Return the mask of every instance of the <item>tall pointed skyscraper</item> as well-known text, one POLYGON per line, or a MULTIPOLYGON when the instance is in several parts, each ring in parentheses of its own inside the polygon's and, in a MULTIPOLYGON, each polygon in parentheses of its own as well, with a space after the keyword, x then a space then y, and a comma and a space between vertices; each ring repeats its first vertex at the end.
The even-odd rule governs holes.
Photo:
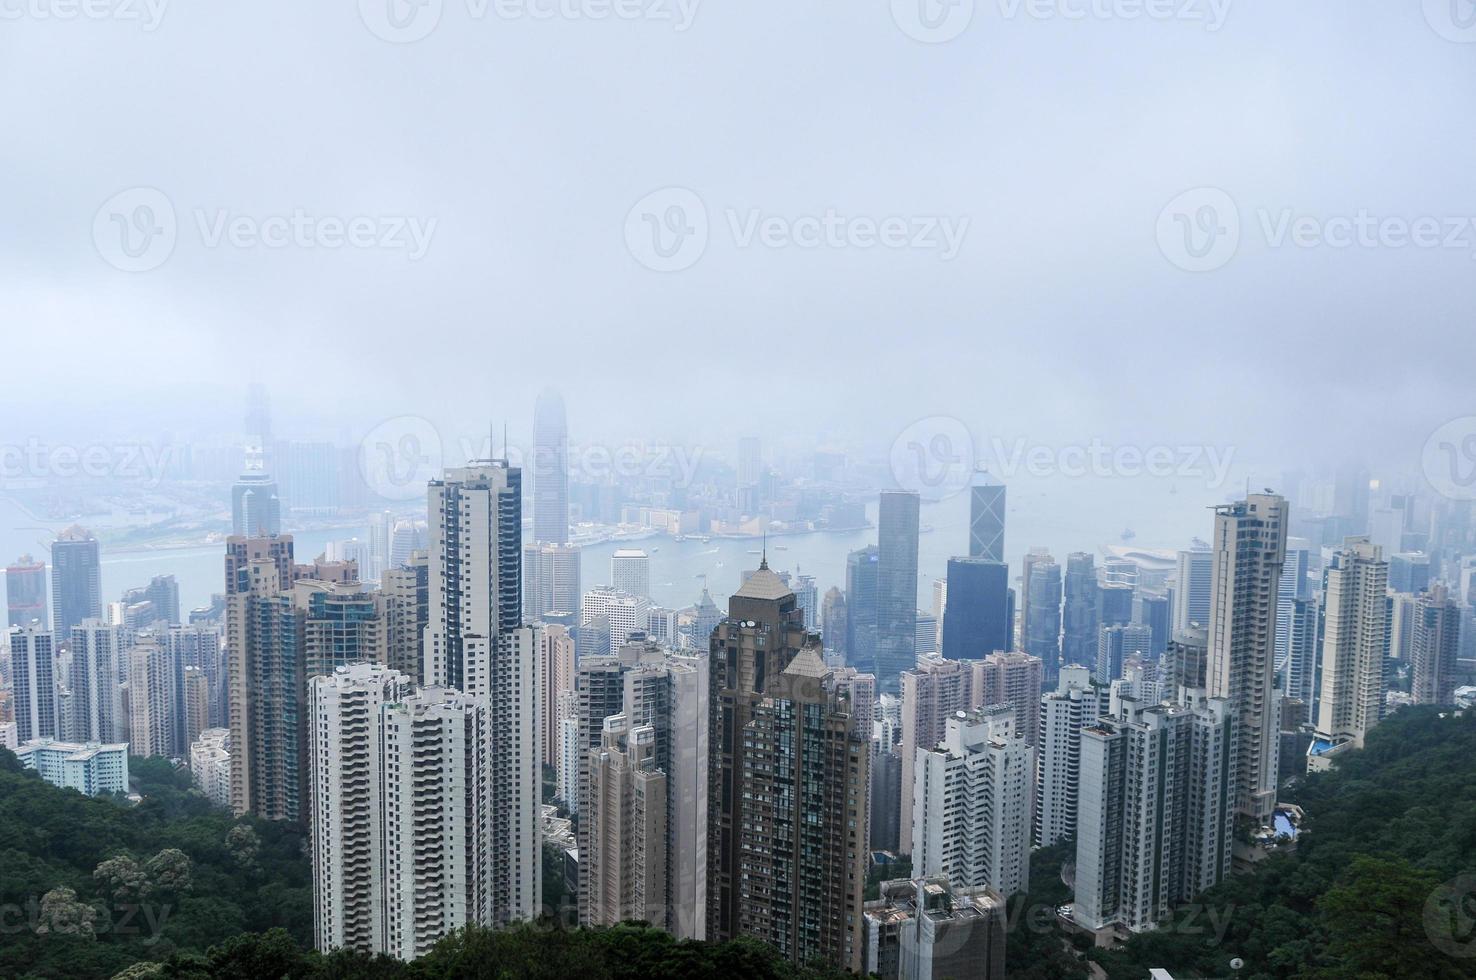
POLYGON ((242 473, 232 489, 232 535, 250 537, 269 537, 281 533, 280 513, 281 505, 278 486, 272 475, 272 450, 269 397, 265 386, 255 382, 248 388, 248 407, 245 422, 245 460, 242 473))
POLYGON ((1213 553, 1208 661, 1206 675, 1209 697, 1229 697, 1238 715, 1238 757, 1235 805, 1239 814, 1265 824, 1271 819, 1276 797, 1279 755, 1279 703, 1275 686, 1275 640, 1279 582, 1285 555, 1288 518, 1286 500, 1276 494, 1251 494, 1245 500, 1216 507, 1213 553))
POLYGON ((867 856, 866 796, 869 779, 869 741, 852 722, 850 694, 823 662, 818 637, 805 635, 802 613, 790 588, 763 563, 731 599, 729 615, 712 635, 709 664, 707 940, 722 942, 749 935, 766 942, 794 964, 821 958, 835 966, 859 970, 863 959, 862 900, 867 856))
POLYGON ((533 473, 534 479, 534 495, 533 528, 535 541, 548 544, 565 544, 569 541, 567 424, 563 399, 557 391, 550 388, 540 393, 535 404, 533 473))
POLYGON ((970 491, 970 524, 969 557, 982 557, 998 562, 1004 562, 1004 542, 1006 507, 1006 487, 983 470, 979 470, 974 477, 970 491))

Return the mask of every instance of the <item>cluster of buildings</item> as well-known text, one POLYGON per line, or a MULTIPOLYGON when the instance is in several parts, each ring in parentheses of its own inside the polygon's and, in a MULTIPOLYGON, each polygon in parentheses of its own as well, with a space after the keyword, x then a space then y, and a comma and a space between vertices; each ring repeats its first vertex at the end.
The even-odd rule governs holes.
MULTIPOLYGON (((1059 923, 1103 940, 1150 929, 1232 871, 1238 828, 1273 827, 1281 778, 1331 765, 1401 703, 1456 704, 1472 603, 1471 512, 1436 509, 1419 532, 1416 501, 1396 495, 1358 520, 1295 516, 1287 499, 1267 491, 1214 508, 1210 540, 1173 554, 1118 547, 1056 559, 1043 547, 1026 550, 1015 576, 1005 556, 1006 487, 982 474, 970 488, 968 553, 950 559, 927 610, 918 609, 919 495, 900 490, 880 494, 877 543, 848 555, 844 585, 819 596, 813 576, 775 572, 764 555, 722 610, 707 591, 688 609, 663 609, 650 600, 651 556, 634 547, 614 552, 607 583, 585 587, 571 534, 567 439, 561 402, 539 402, 530 496, 523 469, 502 458, 472 462, 429 480, 424 521, 377 519, 369 540, 300 563, 268 469, 251 465, 232 493, 236 532, 225 543, 221 600, 181 621, 177 590, 163 577, 102 608, 96 539, 73 528, 52 547, 52 607, 46 607, 45 564, 25 556, 6 571, 9 612, 0 739, 49 780, 87 792, 126 791, 128 754, 179 759, 204 795, 237 813, 304 824, 310 831, 317 945, 415 958, 456 927, 533 920, 546 912, 543 862, 557 861, 582 926, 639 920, 698 941, 756 937, 796 964, 816 960, 898 979, 1003 976, 1008 900, 1028 890, 1033 849, 1075 842, 1075 899, 1059 923), (867 892, 868 874, 899 855, 910 855, 912 873, 867 892)), ((739 461, 742 507, 773 501, 751 444, 739 461)))
POLYGON ((178 588, 173 576, 157 576, 144 587, 128 590, 118 602, 102 602, 99 543, 94 534, 75 526, 61 532, 51 546, 50 605, 46 604, 48 565, 27 555, 6 568, 8 622, 0 668, 5 684, 0 696, 0 743, 17 751, 23 762, 53 782, 92 794, 128 792, 127 755, 184 759, 204 729, 224 723, 226 675, 220 628, 204 609, 181 623, 178 588))

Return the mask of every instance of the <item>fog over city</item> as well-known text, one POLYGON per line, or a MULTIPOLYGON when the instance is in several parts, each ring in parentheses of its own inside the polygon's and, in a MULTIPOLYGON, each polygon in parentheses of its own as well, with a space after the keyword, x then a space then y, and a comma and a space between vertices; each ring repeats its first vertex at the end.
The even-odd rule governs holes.
MULTIPOLYGON (((1350 457, 1411 467, 1427 434, 1470 409, 1476 189, 1470 179, 1472 48, 1443 37, 1438 3, 1173 3, 1158 17, 1131 3, 978 3, 958 36, 932 44, 885 3, 646 3, 642 17, 534 17, 541 5, 432 3, 433 30, 405 44, 372 4, 122 5, 107 17, 40 16, 16 0, 0 42, 0 77, 17 97, 4 105, 0 312, 8 358, 6 430, 45 439, 215 437, 238 431, 245 382, 270 384, 281 430, 305 438, 356 438, 386 418, 420 414, 460 439, 506 420, 526 439, 534 395, 550 383, 565 393, 575 439, 665 438, 727 446, 743 432, 798 446, 833 438, 881 452, 917 418, 962 418, 980 439, 1230 446, 1267 470, 1350 457), (628 247, 627 222, 638 202, 669 187, 692 191, 707 211, 706 250, 686 269, 656 272, 628 247), (113 196, 139 187, 163 192, 176 218, 172 252, 147 271, 121 272, 96 243, 93 224, 113 196), (1160 216, 1183 191, 1221 189, 1239 210, 1234 257, 1210 271, 1185 271, 1160 245, 1160 216), (906 247, 857 246, 847 230, 808 247, 802 218, 904 219, 906 247), (1333 219, 1438 219, 1438 247, 1417 247, 1395 233, 1339 248, 1333 219), (365 246, 322 244, 322 220, 371 220, 365 246), (1288 218, 1317 218, 1317 243, 1297 246, 1288 218), (272 217, 310 222, 270 247, 272 217), (786 224, 767 241, 754 222, 772 217, 786 224), (1446 223, 1466 222, 1451 248, 1446 223)), ((104 244, 134 227, 102 219, 104 244)))
POLYGON ((0 975, 78 980, 521 976, 949 980, 1463 980, 1476 967, 1476 0, 0 0, 0 930, 0 975))

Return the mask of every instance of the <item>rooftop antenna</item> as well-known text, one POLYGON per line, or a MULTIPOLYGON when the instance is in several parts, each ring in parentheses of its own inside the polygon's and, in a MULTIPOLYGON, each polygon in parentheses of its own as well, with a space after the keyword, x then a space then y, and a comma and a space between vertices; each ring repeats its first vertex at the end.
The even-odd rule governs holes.
POLYGON ((503 435, 504 439, 504 443, 503 462, 506 464, 509 460, 508 435, 508 425, 505 419, 504 424, 504 431, 503 435))
POLYGON ((763 570, 768 570, 767 561, 767 526, 765 526, 763 530, 763 538, 762 553, 760 569, 763 570))

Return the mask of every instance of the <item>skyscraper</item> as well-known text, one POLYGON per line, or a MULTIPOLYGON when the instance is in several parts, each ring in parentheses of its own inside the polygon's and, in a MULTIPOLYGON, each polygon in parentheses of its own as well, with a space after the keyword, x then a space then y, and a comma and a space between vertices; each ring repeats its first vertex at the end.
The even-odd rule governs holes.
POLYGON ((1387 556, 1390 566, 1389 587, 1391 591, 1408 594, 1417 594, 1428 589, 1431 579, 1431 565, 1430 556, 1422 552, 1405 552, 1387 556))
POLYGON ((1309 766, 1322 769, 1330 752, 1344 747, 1361 748, 1368 732, 1380 721, 1383 706, 1388 564, 1378 546, 1364 537, 1347 539, 1326 568, 1324 641, 1322 651, 1321 689, 1316 720, 1316 736, 1309 754, 1309 766))
POLYGON ((1178 906, 1219 882, 1230 870, 1234 807, 1236 712, 1228 701, 1193 692, 1187 701, 1146 707, 1130 699, 1113 699, 1112 715, 1086 727, 1081 736, 1074 922, 1094 932, 1118 926, 1134 932, 1152 929, 1178 906))
POLYGON ((945 875, 928 878, 900 879, 880 883, 880 899, 866 904, 866 956, 862 973, 900 980, 1002 980, 1006 976, 1005 957, 1007 919, 1006 903, 998 893, 988 888, 963 888, 952 886, 945 875))
POLYGON ((375 595, 384 624, 386 649, 385 662, 393 669, 419 682, 424 679, 423 650, 424 632, 429 619, 429 560, 426 551, 416 551, 404 564, 386 569, 381 577, 381 589, 375 595))
POLYGON ((1061 617, 1062 587, 1061 568, 1053 560, 1047 560, 1033 562, 1028 583, 1024 590, 1023 603, 1026 613, 1022 621, 1022 638, 1024 650, 1042 661, 1045 678, 1053 682, 1058 673, 1061 659, 1061 617))
POLYGON ((120 740, 121 713, 125 710, 119 691, 120 661, 126 654, 125 629, 92 618, 75 626, 70 635, 71 656, 68 685, 76 704, 72 713, 72 728, 67 734, 68 741, 112 743, 120 740))
POLYGON ((878 531, 877 591, 878 607, 876 664, 873 670, 884 690, 897 690, 897 674, 915 664, 915 656, 920 498, 915 491, 883 491, 880 496, 878 531))
POLYGON ((738 445, 736 475, 737 505, 740 513, 747 514, 757 513, 761 506, 760 487, 763 472, 762 449, 760 438, 752 436, 746 436, 739 439, 738 445))
POLYGON ((1155 660, 1162 656, 1172 635, 1172 612, 1170 599, 1167 595, 1141 591, 1135 596, 1133 604, 1134 609, 1132 622, 1149 628, 1152 637, 1146 654, 1155 660))
POLYGON ((467 675, 477 657, 491 658, 498 640, 521 623, 521 471, 502 461, 489 461, 447 471, 443 478, 429 483, 429 608, 425 682, 469 693, 473 679, 467 675))
POLYGON ((71 628, 86 619, 102 617, 102 600, 99 543, 90 531, 74 524, 59 534, 52 546, 52 596, 54 609, 53 622, 58 635, 70 636, 71 628))
POLYGON ((1290 653, 1290 635, 1293 601, 1306 596, 1310 593, 1308 576, 1311 569, 1311 544, 1307 539, 1289 537, 1279 584, 1276 637, 1276 670, 1283 671, 1290 653))
POLYGON ((50 628, 51 618, 47 607, 46 576, 46 566, 44 561, 38 561, 25 553, 6 569, 6 587, 8 618, 7 626, 25 626, 37 620, 43 629, 50 628))
POLYGON ((141 757, 168 757, 181 756, 187 751, 187 746, 182 746, 176 732, 176 707, 178 682, 165 645, 149 637, 128 651, 130 663, 128 674, 128 741, 130 754, 141 757))
POLYGON ((1098 652, 1093 676, 1097 683, 1107 685, 1121 677, 1124 661, 1135 654, 1147 660, 1152 640, 1151 628, 1134 624, 1104 625, 1099 630, 1098 652))
POLYGON ((736 805, 740 869, 736 884, 739 934, 760 939, 796 965, 818 958, 838 967, 858 970, 864 956, 862 914, 869 845, 865 816, 869 782, 870 743, 854 731, 849 700, 836 686, 817 642, 800 650, 768 685, 766 695, 752 704, 752 717, 743 728, 736 805))
POLYGON ((742 807, 746 730, 759 704, 807 640, 793 592, 764 563, 730 600, 728 617, 719 624, 711 636, 709 699, 709 803, 708 807, 707 940, 721 943, 742 935, 740 882, 745 873, 742 807))
POLYGON ((1264 824, 1270 821, 1276 798, 1279 752, 1279 707, 1275 690, 1275 654, 1276 608, 1287 533, 1287 507, 1283 497, 1267 493, 1216 507, 1207 676, 1208 696, 1229 698, 1236 709, 1238 750, 1236 806, 1238 813, 1264 824))
POLYGON ((630 920, 664 924, 668 915, 667 817, 669 788, 667 774, 659 767, 656 755, 656 732, 651 726, 631 726, 623 713, 604 718, 600 746, 589 753, 589 800, 580 822, 589 824, 581 851, 581 874, 589 877, 588 906, 580 922, 594 926, 614 926, 630 920))
POLYGON ((491 866, 487 885, 488 920, 493 923, 536 918, 540 911, 541 844, 540 839, 541 749, 540 657, 538 630, 522 625, 521 470, 504 461, 479 461, 451 471, 429 484, 429 606, 425 673, 428 684, 452 688, 486 706, 487 737, 496 748, 487 771, 489 819, 485 832, 491 866))
POLYGON ((610 582, 614 589, 639 597, 650 599, 650 559, 645 551, 638 549, 617 549, 610 558, 610 582))
POLYGON ((1132 621, 1133 613, 1134 587, 1124 582, 1116 581, 1100 581, 1097 587, 1097 622, 1099 630, 1105 627, 1128 624, 1132 621))
POLYGON ((61 734, 55 677, 55 653, 52 632, 34 624, 10 628, 6 637, 9 649, 11 678, 14 700, 13 714, 17 729, 17 740, 21 743, 36 739, 56 738, 61 734))
MULTIPOLYGON (((312 839, 315 909, 315 944, 322 950, 346 947, 414 960, 450 931, 468 925, 498 926, 517 914, 506 905, 504 866, 510 856, 498 852, 495 780, 498 746, 491 736, 489 700, 433 685, 414 692, 410 678, 379 664, 357 663, 312 681, 312 839)), ((535 877, 532 895, 521 899, 519 905, 538 907, 541 885, 535 877)))
POLYGON ((307 679, 332 674, 337 667, 360 662, 388 663, 388 634, 380 600, 356 580, 350 583, 327 582, 300 585, 299 605, 305 604, 304 631, 304 654, 307 679))
POLYGON ((1458 605, 1443 583, 1438 583, 1417 598, 1412 641, 1412 661, 1413 665, 1412 696, 1415 704, 1449 705, 1454 703, 1455 672, 1460 640, 1461 619, 1458 605))
POLYGON ((867 743, 853 733, 848 702, 836 690, 817 645, 807 649, 802 616, 793 594, 765 564, 737 591, 711 642, 710 722, 708 804, 707 937, 717 943, 747 934, 769 942, 795 963, 820 955, 837 966, 857 967, 861 961, 861 898, 866 859, 865 806, 869 756, 867 743))
MULTIPOLYGON (((1037 565, 1054 562, 1045 547, 1031 547, 1022 558, 1022 565, 1019 618, 1020 624, 1019 637, 1022 648, 1030 632, 1030 604, 1029 600, 1032 583, 1032 574, 1037 565)), ((1059 621, 1059 609, 1056 615, 1059 621)))
POLYGON ((945 732, 947 720, 956 713, 976 707, 973 700, 971 664, 932 656, 923 660, 914 668, 900 675, 901 697, 900 781, 899 806, 900 819, 898 849, 901 854, 913 852, 912 821, 916 761, 919 750, 927 750, 938 744, 945 732))
POLYGON ((876 667, 878 618, 879 614, 878 581, 879 553, 875 545, 851 552, 847 557, 845 598, 847 611, 845 648, 847 664, 872 673, 876 667))
POLYGON ((259 536, 281 533, 280 511, 281 507, 277 485, 266 473, 248 471, 240 476, 232 490, 233 533, 243 536, 259 536))
POLYGON ((1040 659, 1021 652, 994 653, 967 665, 970 671, 970 707, 1007 707, 1013 720, 1014 732, 1033 748, 1038 736, 1040 701, 1043 681, 1043 666, 1040 659))
POLYGON ((980 469, 975 475, 970 490, 970 516, 969 557, 982 558, 1004 563, 1004 540, 1006 517, 1006 487, 980 469))
POLYGON ((818 588, 814 576, 800 573, 798 567, 790 585, 796 595, 796 601, 804 616, 804 625, 809 632, 821 632, 818 588))
POLYGON ((560 394, 552 389, 545 389, 538 397, 535 406, 534 431, 534 541, 542 543, 566 545, 569 539, 568 469, 567 427, 564 402, 560 394))
MULTIPOLYGON (((621 715, 629 731, 649 730, 651 741, 646 767, 664 778, 664 813, 646 825, 640 846, 663 870, 665 894, 657 894, 651 884, 650 910, 659 909, 660 915, 647 921, 682 938, 701 939, 705 933, 708 816, 707 745, 709 728, 706 682, 708 655, 680 655, 650 640, 622 645, 604 669, 605 697, 599 697, 600 677, 590 676, 590 698, 584 699, 584 685, 580 684, 579 724, 599 727, 594 714, 621 715), (602 699, 605 706, 593 712, 602 699)), ((588 890, 581 879, 581 913, 587 921, 602 921, 594 904, 603 900, 595 893, 603 871, 590 866, 588 890)), ((598 747, 588 751, 587 798, 581 805, 581 815, 593 808, 601 790, 592 783, 598 747)), ((642 873, 639 863, 621 865, 622 892, 634 890, 638 883, 628 876, 642 873)), ((581 816, 581 849, 594 846, 595 823, 586 828, 581 816)), ((603 745, 601 732, 591 731, 587 740, 603 745)))
POLYGON ((1203 689, 1207 686, 1208 646, 1208 630, 1203 626, 1192 625, 1188 628, 1176 632, 1165 655, 1166 676, 1164 680, 1169 691, 1176 693, 1179 688, 1203 689))
POLYGON ((1068 666, 1061 669, 1056 689, 1041 698, 1040 731, 1037 747, 1037 775, 1035 801, 1035 845, 1048 847, 1076 835, 1080 768, 1081 733, 1109 709, 1108 690, 1093 683, 1086 667, 1068 666))
POLYGON ((945 875, 960 887, 991 887, 1006 897, 1028 888, 1032 814, 1033 756, 1022 735, 1014 730, 1013 712, 999 707, 957 713, 947 720, 944 737, 938 745, 917 752, 912 818, 913 866, 915 875, 945 875))
POLYGON ((1011 650, 1012 607, 1008 582, 1008 565, 991 559, 954 557, 947 560, 947 601, 944 614, 942 653, 946 658, 956 660, 980 660, 992 653, 1011 650))
POLYGON ((540 674, 543 686, 541 702, 545 707, 541 723, 542 765, 557 766, 559 751, 558 712, 554 709, 563 693, 575 691, 575 657, 574 640, 567 627, 560 625, 548 625, 540 633, 540 656, 542 663, 540 674))
POLYGON ((1062 663, 1094 666, 1098 634, 1097 601, 1097 582, 1093 556, 1088 553, 1078 552, 1068 555, 1064 582, 1062 663))
POLYGON ((581 551, 579 547, 566 544, 545 544, 531 543, 524 546, 524 617, 527 622, 544 621, 552 614, 568 614, 577 622, 582 614, 581 551))
POLYGON ((1209 620, 1213 570, 1213 554, 1207 546, 1178 552, 1176 581, 1174 596, 1173 630, 1178 633, 1194 623, 1207 628, 1209 620))
POLYGON ((581 633, 589 652, 597 655, 612 652, 636 635, 647 633, 650 604, 646 598, 621 591, 608 586, 601 586, 586 592, 581 601, 581 633))
POLYGON ((227 662, 229 679, 228 710, 231 739, 231 808, 238 814, 248 813, 268 819, 299 820, 306 790, 306 751, 305 660, 302 647, 301 618, 293 605, 290 589, 294 576, 292 537, 248 538, 232 536, 227 542, 225 569, 227 662))
POLYGON ((848 639, 848 609, 845 593, 835 586, 827 590, 821 603, 821 628, 827 655, 839 663, 848 663, 847 643, 848 639))
POLYGON ((1307 706, 1312 718, 1316 717, 1316 700, 1320 686, 1318 671, 1321 659, 1321 604, 1316 596, 1291 600, 1288 629, 1288 656, 1282 672, 1282 690, 1287 697, 1299 700, 1307 706))

